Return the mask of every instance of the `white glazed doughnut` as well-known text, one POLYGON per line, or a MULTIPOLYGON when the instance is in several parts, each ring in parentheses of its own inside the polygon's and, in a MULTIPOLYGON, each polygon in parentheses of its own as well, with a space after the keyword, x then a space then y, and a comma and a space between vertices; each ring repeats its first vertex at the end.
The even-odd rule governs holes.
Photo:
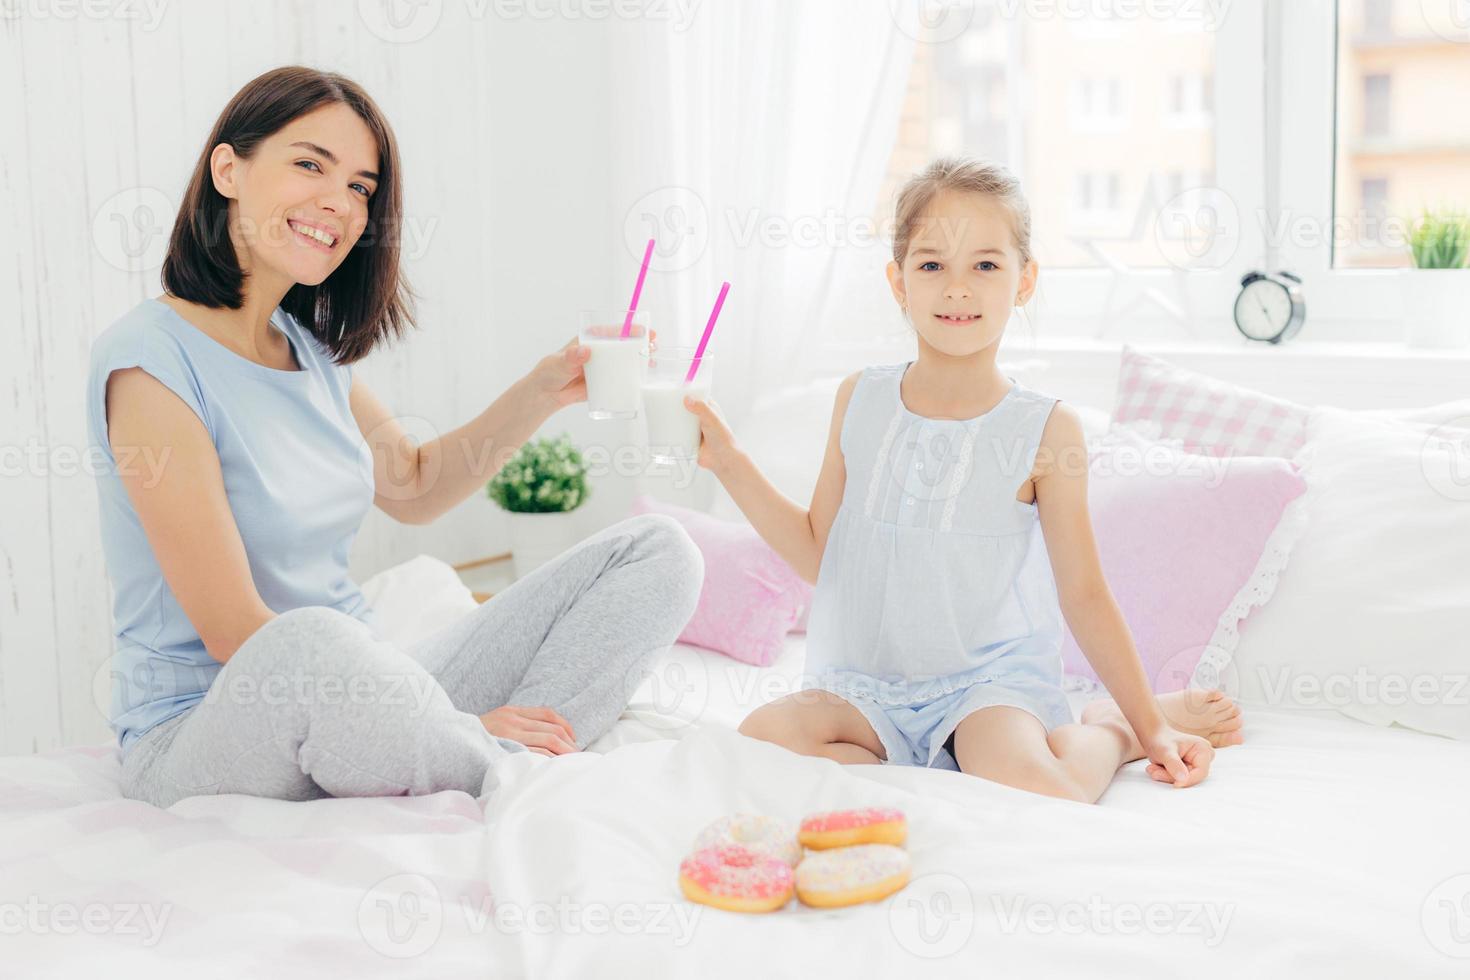
POLYGON ((903 848, 886 844, 864 844, 810 852, 798 866, 795 873, 796 896, 806 905, 820 907, 839 907, 880 900, 902 889, 909 881, 911 866, 909 855, 903 848))
POLYGON ((744 847, 757 853, 774 857, 794 867, 802 860, 803 850, 793 826, 777 818, 753 814, 735 814, 716 821, 705 828, 695 840, 693 850, 699 851, 707 848, 733 844, 744 847))

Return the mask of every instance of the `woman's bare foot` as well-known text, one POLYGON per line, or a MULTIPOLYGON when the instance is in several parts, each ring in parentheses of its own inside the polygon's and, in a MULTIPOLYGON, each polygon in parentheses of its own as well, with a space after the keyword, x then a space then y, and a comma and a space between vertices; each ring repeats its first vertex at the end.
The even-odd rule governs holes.
MULTIPOLYGON (((1157 700, 1169 725, 1178 730, 1206 738, 1215 749, 1243 743, 1243 720, 1240 707, 1224 692, 1216 689, 1202 690, 1197 688, 1157 695, 1157 700)), ((1081 721, 1085 724, 1106 724, 1118 729, 1128 737, 1128 762, 1143 758, 1146 754, 1118 705, 1112 698, 1103 698, 1088 703, 1082 708, 1081 721)))

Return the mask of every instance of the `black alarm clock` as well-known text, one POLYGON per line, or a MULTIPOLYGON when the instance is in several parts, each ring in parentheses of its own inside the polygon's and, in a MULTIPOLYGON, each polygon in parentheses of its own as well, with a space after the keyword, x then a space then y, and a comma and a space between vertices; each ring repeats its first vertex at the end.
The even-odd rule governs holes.
POLYGON ((1234 305, 1234 321, 1241 334, 1252 340, 1277 344, 1289 339, 1300 330, 1305 318, 1305 303, 1300 288, 1302 280, 1291 273, 1279 272, 1272 274, 1252 271, 1242 279, 1240 293, 1234 305))

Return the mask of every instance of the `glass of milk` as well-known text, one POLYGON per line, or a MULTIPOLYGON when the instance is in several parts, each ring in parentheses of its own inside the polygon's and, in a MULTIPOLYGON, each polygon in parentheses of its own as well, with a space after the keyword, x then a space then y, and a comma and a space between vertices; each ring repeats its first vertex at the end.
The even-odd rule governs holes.
POLYGON ((712 357, 707 349, 703 356, 693 382, 684 382, 698 348, 660 347, 648 360, 647 372, 642 384, 642 398, 650 458, 654 463, 674 463, 697 459, 701 437, 698 417, 682 404, 686 395, 706 401, 710 398, 712 357))
POLYGON ((639 415, 640 390, 649 353, 647 313, 634 312, 628 337, 621 336, 627 312, 582 312, 579 343, 592 349, 583 367, 587 388, 588 414, 593 419, 633 419, 639 415))

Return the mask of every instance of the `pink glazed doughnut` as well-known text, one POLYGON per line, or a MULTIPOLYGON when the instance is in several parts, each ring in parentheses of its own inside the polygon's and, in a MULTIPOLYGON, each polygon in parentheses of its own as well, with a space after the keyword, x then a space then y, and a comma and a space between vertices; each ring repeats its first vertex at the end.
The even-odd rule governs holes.
POLYGON ((785 906, 793 894, 793 873, 791 867, 780 859, 760 854, 738 845, 722 845, 698 851, 681 862, 679 880, 682 892, 690 901, 730 911, 745 912, 770 912, 785 906))
POLYGON ((905 814, 896 809, 876 807, 833 811, 807 817, 801 824, 799 838, 801 844, 816 851, 862 844, 884 844, 900 846, 905 843, 907 831, 905 814))

